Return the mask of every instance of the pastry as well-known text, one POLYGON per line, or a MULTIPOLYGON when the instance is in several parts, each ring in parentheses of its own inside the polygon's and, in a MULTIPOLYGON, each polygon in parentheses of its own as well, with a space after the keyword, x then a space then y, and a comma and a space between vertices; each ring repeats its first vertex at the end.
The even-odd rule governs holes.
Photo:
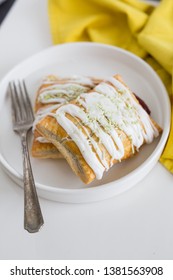
POLYGON ((36 124, 41 118, 45 116, 51 111, 56 108, 58 108, 61 104, 66 103, 76 98, 80 93, 84 93, 89 91, 96 85, 100 82, 100 80, 83 76, 60 77, 58 77, 51 75, 45 78, 42 83, 38 90, 36 97, 35 106, 35 121, 33 125, 33 133, 32 156, 39 158, 62 158, 62 155, 55 146, 42 136, 40 134, 36 129, 36 124))
POLYGON ((144 143, 150 143, 163 131, 160 127, 149 115, 142 107, 137 99, 130 89, 125 84, 119 75, 115 75, 100 83, 88 93, 83 93, 74 100, 67 103, 54 110, 36 124, 37 131, 55 146, 63 155, 76 175, 80 177, 83 182, 87 184, 91 182, 96 178, 101 179, 105 171, 108 171, 111 166, 136 154, 144 143))

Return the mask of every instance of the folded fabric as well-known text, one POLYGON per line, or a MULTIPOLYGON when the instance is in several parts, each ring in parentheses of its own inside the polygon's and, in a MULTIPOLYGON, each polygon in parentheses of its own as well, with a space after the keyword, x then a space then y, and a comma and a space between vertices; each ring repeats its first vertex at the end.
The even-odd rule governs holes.
MULTIPOLYGON (((166 87, 172 102, 173 90, 172 86, 173 64, 173 0, 162 0, 160 4, 155 8, 151 5, 138 0, 89 0, 85 1, 73 0, 49 0, 49 15, 51 31, 54 44, 79 41, 91 41, 109 44, 120 47, 134 53, 147 61, 159 75, 166 87)), ((170 135, 160 160, 169 171, 173 172, 173 125, 171 125, 170 135)), ((173 103, 172 106, 172 124, 173 122, 173 103)))

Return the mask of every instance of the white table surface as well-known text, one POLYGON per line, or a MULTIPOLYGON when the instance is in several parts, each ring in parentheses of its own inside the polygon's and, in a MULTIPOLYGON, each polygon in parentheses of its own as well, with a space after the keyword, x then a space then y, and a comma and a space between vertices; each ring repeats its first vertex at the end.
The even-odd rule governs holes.
MULTIPOLYGON (((120 195, 104 201, 88 204, 66 204, 40 199, 42 209, 45 221, 45 225, 39 233, 34 234, 30 234, 23 229, 23 190, 19 187, 0 169, 0 221, 1 225, 0 234, 0 259, 94 259, 173 259, 173 177, 159 162, 145 179, 129 191, 120 195)), ((48 22, 47 9, 47 0, 17 0, 10 12, 4 21, 0 28, 0 79, 14 66, 24 59, 37 52, 52 45, 48 22)))

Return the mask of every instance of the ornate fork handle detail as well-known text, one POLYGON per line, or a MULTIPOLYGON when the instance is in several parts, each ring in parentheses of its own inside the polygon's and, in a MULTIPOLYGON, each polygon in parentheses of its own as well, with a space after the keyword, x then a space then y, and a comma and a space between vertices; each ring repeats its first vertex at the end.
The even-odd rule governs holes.
POLYGON ((28 150, 27 139, 27 132, 28 131, 24 130, 20 132, 22 147, 23 157, 24 187, 24 227, 27 231, 31 233, 38 232, 41 227, 44 223, 39 203, 34 181, 31 167, 29 154, 28 150))

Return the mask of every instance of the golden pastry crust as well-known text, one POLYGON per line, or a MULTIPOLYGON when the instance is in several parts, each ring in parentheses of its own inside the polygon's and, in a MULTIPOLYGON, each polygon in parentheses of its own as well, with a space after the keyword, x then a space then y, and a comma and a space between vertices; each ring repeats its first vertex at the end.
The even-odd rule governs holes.
POLYGON ((32 153, 32 156, 36 158, 44 159, 48 158, 55 159, 63 158, 62 154, 61 154, 55 146, 51 143, 43 143, 38 141, 37 138, 42 136, 40 134, 36 129, 33 133, 32 153))
MULTIPOLYGON (((90 166, 86 161, 80 150, 78 146, 71 138, 63 127, 58 123, 57 119, 53 116, 47 116, 38 123, 36 127, 40 134, 41 134, 53 144, 62 154, 65 158, 76 175, 79 176, 84 183, 88 184, 93 181, 96 177, 94 170, 90 166)), ((65 115, 67 119, 71 120, 75 126, 79 128, 80 131, 84 134, 86 138, 92 134, 92 138, 96 141, 99 148, 102 152, 107 163, 109 167, 119 161, 118 159, 114 159, 113 162, 109 153, 103 144, 101 143, 96 135, 92 133, 91 129, 86 125, 84 126, 78 118, 66 113, 65 115)), ((136 150, 132 144, 131 140, 126 134, 123 130, 118 127, 115 127, 116 132, 123 145, 124 149, 124 154, 121 160, 127 159, 135 154, 136 150)), ((78 99, 70 102, 70 104, 74 104, 75 106, 82 107, 82 105, 78 103, 78 99)), ((152 120, 151 121, 160 134, 162 129, 152 120)), ((123 85, 127 87, 118 74, 114 77, 119 81, 123 83, 123 85)), ((92 146, 92 150, 99 160, 98 155, 93 145, 92 146)), ((135 96, 131 93, 136 103, 140 104, 139 103, 135 96)), ((91 92, 87 94, 92 94, 92 92, 91 92)))

